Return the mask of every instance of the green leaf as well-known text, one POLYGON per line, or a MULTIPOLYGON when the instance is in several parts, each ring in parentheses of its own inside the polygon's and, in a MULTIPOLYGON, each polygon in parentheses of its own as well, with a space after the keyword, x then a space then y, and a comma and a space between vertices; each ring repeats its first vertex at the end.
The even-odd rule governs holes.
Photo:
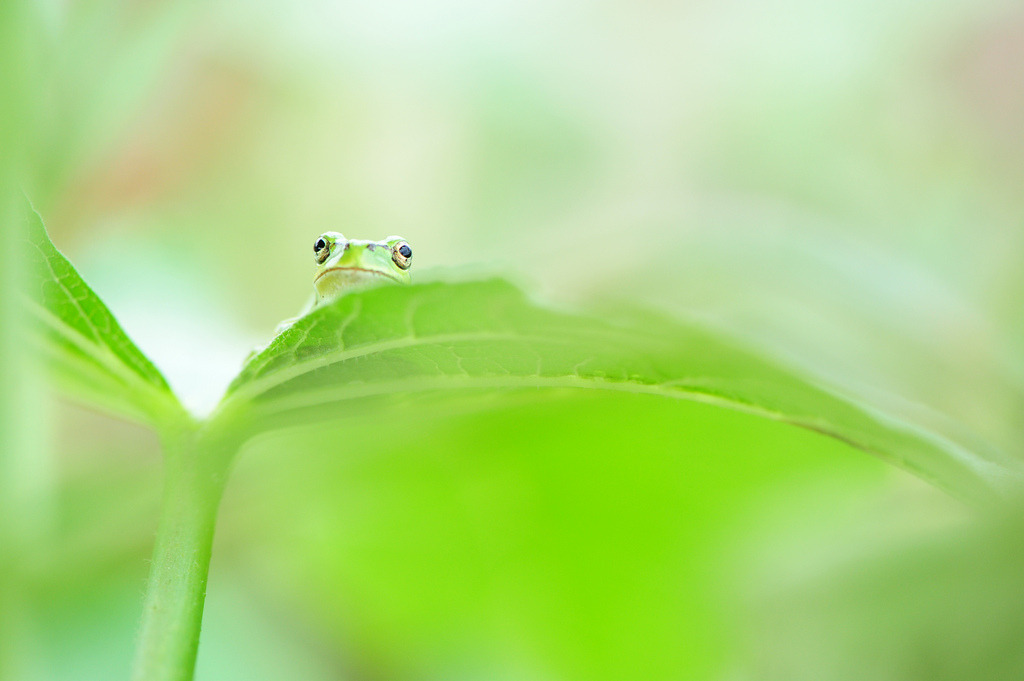
POLYGON ((60 386, 72 395, 91 405, 131 419, 156 425, 171 419, 181 418, 185 413, 165 380, 149 359, 133 344, 110 311, 52 243, 39 215, 29 208, 26 213, 27 305, 34 345, 42 350, 60 386))
POLYGON ((246 419, 251 434, 295 425, 358 415, 374 400, 409 393, 477 398, 493 390, 543 390, 588 389, 663 396, 713 404, 800 426, 834 437, 907 469, 960 495, 980 501, 1020 480, 1018 467, 996 451, 971 451, 911 423, 897 421, 815 385, 798 374, 745 351, 716 334, 639 311, 599 318, 558 312, 538 307, 507 282, 494 281, 381 288, 345 297, 300 319, 247 365, 232 384, 218 412, 246 419))

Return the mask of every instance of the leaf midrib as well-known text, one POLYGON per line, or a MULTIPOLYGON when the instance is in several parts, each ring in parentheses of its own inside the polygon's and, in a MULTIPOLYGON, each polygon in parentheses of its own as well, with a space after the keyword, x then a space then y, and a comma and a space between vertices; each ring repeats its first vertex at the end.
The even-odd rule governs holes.
POLYGON ((573 341, 569 339, 556 339, 552 337, 509 333, 477 332, 461 332, 453 334, 443 334, 428 336, 407 336, 387 341, 378 341, 354 348, 331 351, 306 360, 302 360, 286 367, 274 370, 271 374, 253 380, 227 395, 222 404, 235 403, 253 399, 277 386, 326 366, 389 351, 413 348, 420 346, 462 343, 473 341, 499 341, 532 342, 550 345, 572 345, 573 341))
MULTIPOLYGON (((833 438, 902 467, 910 467, 919 475, 942 487, 942 479, 916 463, 903 459, 894 451, 882 449, 846 432, 827 419, 810 415, 801 415, 775 410, 693 386, 706 377, 695 377, 648 384, 634 381, 582 376, 519 376, 515 375, 479 377, 466 375, 454 376, 446 374, 420 378, 337 385, 269 399, 251 405, 252 423, 258 423, 257 432, 264 432, 276 429, 271 425, 273 417, 320 405, 402 393, 407 394, 437 391, 514 388, 603 390, 640 395, 651 395, 689 401, 724 408, 806 429, 833 438)), ((992 461, 977 457, 936 433, 887 419, 887 428, 923 439, 938 454, 942 454, 994 488, 999 489, 1004 486, 1001 481, 1013 472, 992 461)))
MULTIPOLYGON (((172 409, 179 407, 177 400, 169 390, 160 389, 135 371, 105 343, 99 343, 83 336, 79 330, 63 321, 46 308, 27 297, 26 306, 30 313, 39 321, 56 332, 60 338, 65 339, 85 355, 91 358, 136 394, 149 396, 148 402, 163 410, 172 409)), ((155 421, 159 415, 147 409, 147 415, 155 421)))

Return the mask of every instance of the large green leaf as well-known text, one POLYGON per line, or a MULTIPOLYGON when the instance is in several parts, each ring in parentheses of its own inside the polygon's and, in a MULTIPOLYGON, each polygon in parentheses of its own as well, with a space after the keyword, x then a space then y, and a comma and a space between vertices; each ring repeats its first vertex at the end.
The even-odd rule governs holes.
MULTIPOLYGON (((323 650, 345 650, 342 664, 393 681, 420 679, 545 679, 601 681, 726 678, 734 639, 719 599, 731 567, 722 548, 792 503, 814 518, 843 517, 850 499, 872 499, 885 477, 884 464, 826 438, 769 420, 698 403, 599 390, 489 395, 486 410, 464 414, 429 395, 410 396, 387 409, 385 419, 323 425, 260 440, 235 472, 222 512, 221 538, 241 555, 218 554, 218 565, 236 568, 253 587, 248 603, 271 597, 278 609, 316 623, 323 650), (815 503, 806 501, 809 487, 830 490, 815 503)), ((226 648, 217 638, 237 635, 214 595, 203 643, 226 648)))
POLYGON ((27 307, 36 344, 45 354, 58 383, 66 390, 89 404, 138 421, 154 424, 181 417, 184 412, 162 375, 129 338, 110 311, 51 242, 39 215, 27 209, 25 229, 27 237, 28 284, 27 307))
POLYGON ((374 400, 408 393, 478 397, 484 390, 595 389, 699 401, 747 412, 821 432, 890 461, 965 497, 985 499, 1020 480, 1016 464, 994 450, 970 451, 908 423, 898 422, 812 384, 796 373, 743 350, 712 333, 640 312, 597 318, 552 311, 533 304, 516 288, 500 280, 387 288, 347 296, 300 319, 246 366, 230 387, 219 412, 246 420, 251 434, 299 423, 332 420, 359 413, 374 400))

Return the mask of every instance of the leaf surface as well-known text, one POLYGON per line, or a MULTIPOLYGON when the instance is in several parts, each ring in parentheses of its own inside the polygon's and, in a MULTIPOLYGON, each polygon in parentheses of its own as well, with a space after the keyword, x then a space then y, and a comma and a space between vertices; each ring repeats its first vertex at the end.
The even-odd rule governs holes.
POLYGON ((219 411, 246 415, 252 433, 367 414, 366 407, 376 400, 412 393, 479 400, 495 392, 582 389, 656 395, 713 404, 804 427, 841 440, 909 470, 960 495, 979 499, 993 496, 993 491, 1017 484, 1017 467, 996 451, 971 451, 908 422, 902 422, 820 388, 793 371, 741 349, 721 335, 639 311, 599 318, 549 310, 532 303, 517 289, 501 279, 454 284, 435 283, 408 287, 385 287, 346 296, 301 318, 248 363, 230 387, 219 411))
POLYGON ((36 346, 42 349, 60 386, 86 403, 137 421, 156 424, 169 417, 181 417, 183 411, 164 378, 152 363, 129 338, 110 311, 69 262, 53 245, 38 214, 30 208, 26 213, 27 304, 32 335, 36 346))

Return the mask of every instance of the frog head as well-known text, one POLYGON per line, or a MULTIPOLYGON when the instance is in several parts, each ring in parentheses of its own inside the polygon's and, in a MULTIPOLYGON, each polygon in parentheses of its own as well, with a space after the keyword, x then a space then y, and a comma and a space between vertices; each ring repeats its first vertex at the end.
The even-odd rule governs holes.
POLYGON ((384 283, 410 284, 409 270, 412 262, 412 249, 402 237, 392 236, 380 241, 350 240, 336 232, 327 232, 318 237, 314 244, 314 254, 316 265, 314 285, 318 302, 336 297, 347 292, 384 283))

